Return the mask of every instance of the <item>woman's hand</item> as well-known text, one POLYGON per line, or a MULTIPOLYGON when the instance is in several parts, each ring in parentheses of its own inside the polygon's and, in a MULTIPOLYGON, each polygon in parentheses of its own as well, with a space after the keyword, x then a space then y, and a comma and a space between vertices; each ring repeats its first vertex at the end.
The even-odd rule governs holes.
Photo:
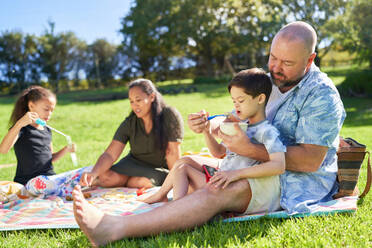
POLYGON ((35 122, 39 117, 37 113, 35 112, 27 112, 24 116, 20 118, 17 122, 21 127, 24 127, 35 122))
POLYGON ((214 176, 210 179, 209 183, 213 185, 217 188, 218 187, 222 187, 222 189, 226 188, 229 184, 240 179, 241 179, 240 176, 239 170, 231 170, 229 171, 219 171, 215 172, 214 176))
POLYGON ((80 179, 80 183, 78 183, 82 186, 92 186, 94 181, 94 180, 99 176, 94 173, 90 172, 84 172, 81 177, 80 179))

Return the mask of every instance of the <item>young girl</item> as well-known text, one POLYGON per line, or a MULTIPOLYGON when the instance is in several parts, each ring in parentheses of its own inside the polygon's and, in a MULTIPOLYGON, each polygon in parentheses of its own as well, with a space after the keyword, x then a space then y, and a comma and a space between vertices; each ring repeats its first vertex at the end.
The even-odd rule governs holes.
MULTIPOLYGON (((42 126, 36 123, 37 118, 46 122, 50 119, 53 111, 56 105, 56 96, 49 90, 39 86, 31 86, 25 89, 17 100, 10 119, 10 129, 3 139, 0 145, 0 152, 5 154, 14 146, 15 153, 17 158, 17 167, 14 181, 24 185, 32 179, 39 176, 43 177, 55 175, 52 163, 56 161, 69 152, 74 152, 74 146, 66 146, 57 152, 53 153, 52 144, 52 132, 48 127, 42 126)), ((25 186, 30 191, 36 192, 35 185, 41 189, 50 186, 48 181, 34 180, 32 188, 25 186)), ((56 191, 56 182, 50 182, 53 186, 56 191)))
MULTIPOLYGON (((215 186, 224 188, 232 182, 246 178, 249 182, 252 193, 252 198, 248 207, 244 213, 251 213, 267 211, 274 211, 280 208, 279 202, 280 196, 280 189, 279 174, 283 173, 285 169, 285 162, 284 153, 286 149, 279 139, 279 133, 276 128, 269 124, 265 116, 265 107, 269 96, 271 92, 271 83, 270 79, 263 70, 255 68, 239 72, 231 81, 228 87, 230 93, 234 104, 236 116, 241 120, 248 120, 248 129, 246 133, 251 142, 263 144, 268 152, 270 159, 269 161, 262 163, 253 159, 239 155, 228 150, 223 144, 219 144, 211 133, 208 125, 203 133, 208 147, 214 157, 222 157, 225 153, 226 155, 219 165, 213 165, 219 168, 211 179, 208 178, 210 184, 215 186)), ((169 175, 159 191, 143 201, 151 203, 164 199, 172 187, 173 189, 173 198, 176 200, 186 195, 190 187, 194 190, 203 187, 207 182, 206 174, 203 172, 202 165, 206 161, 186 160, 186 162, 176 167, 169 175)), ((237 124, 235 128, 239 128, 237 124)))

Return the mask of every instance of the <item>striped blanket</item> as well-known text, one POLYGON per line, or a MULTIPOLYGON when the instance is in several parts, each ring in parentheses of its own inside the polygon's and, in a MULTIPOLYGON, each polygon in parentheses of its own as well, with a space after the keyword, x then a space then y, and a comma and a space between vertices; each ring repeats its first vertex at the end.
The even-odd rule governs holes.
MULTIPOLYGON (((54 196, 50 196, 44 199, 43 197, 23 199, 18 199, 4 204, 0 204, 0 231, 11 230, 34 229, 69 228, 79 228, 74 218, 73 213, 72 202, 60 197, 54 196)), ((107 189, 100 188, 86 192, 92 195, 87 200, 98 208, 107 213, 118 215, 124 215, 137 214, 150 210, 162 204, 154 204, 150 205, 136 200, 137 196, 136 189, 122 188, 113 188, 107 189)), ((156 190, 156 188, 148 190, 151 191, 156 190)))
MULTIPOLYGON (((36 198, 18 199, 0 204, 0 231, 31 229, 71 228, 78 228, 73 215, 72 206, 72 202, 60 197, 50 196, 45 199, 40 197, 36 198)), ((105 189, 99 188, 89 192, 92 196, 87 200, 105 212, 116 215, 127 215, 136 214, 151 210, 163 204, 164 203, 154 204, 150 205, 136 200, 137 196, 136 189, 122 188, 117 188, 105 189)), ((224 222, 243 221, 252 220, 263 217, 272 218, 304 217, 310 215, 327 215, 344 212, 354 212, 357 207, 357 197, 345 197, 336 200, 314 206, 311 213, 299 215, 289 216, 283 211, 265 214, 258 214, 225 218, 224 222)), ((145 193, 152 194, 159 188, 153 188, 146 191, 145 193)))

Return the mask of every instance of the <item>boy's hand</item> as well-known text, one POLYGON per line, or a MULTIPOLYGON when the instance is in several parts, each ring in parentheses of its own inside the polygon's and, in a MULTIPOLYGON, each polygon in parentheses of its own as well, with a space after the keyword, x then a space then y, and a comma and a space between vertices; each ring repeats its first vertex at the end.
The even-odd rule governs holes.
POLYGON ((215 186, 216 188, 221 187, 222 187, 222 189, 226 188, 230 183, 236 181, 240 179, 240 175, 239 170, 231 170, 229 171, 219 171, 215 172, 214 176, 210 179, 209 183, 215 186))
POLYGON ((201 110, 200 112, 194 113, 188 115, 188 125, 191 130, 196 133, 202 133, 206 128, 209 122, 206 120, 207 116, 205 110, 201 110))
POLYGON ((218 137, 222 139, 223 143, 226 145, 229 150, 238 154, 245 154, 239 150, 244 148, 244 145, 250 143, 250 140, 246 134, 240 127, 238 123, 235 123, 234 127, 236 131, 236 134, 232 136, 225 134, 221 131, 219 129, 218 136, 218 137))
POLYGON ((209 113, 204 111, 203 109, 204 113, 204 117, 206 121, 204 131, 203 129, 203 133, 206 132, 210 134, 211 132, 211 126, 210 121, 207 120, 208 116, 209 118, 209 113))
POLYGON ((240 122, 240 121, 236 116, 231 113, 229 113, 224 121, 225 122, 240 122))

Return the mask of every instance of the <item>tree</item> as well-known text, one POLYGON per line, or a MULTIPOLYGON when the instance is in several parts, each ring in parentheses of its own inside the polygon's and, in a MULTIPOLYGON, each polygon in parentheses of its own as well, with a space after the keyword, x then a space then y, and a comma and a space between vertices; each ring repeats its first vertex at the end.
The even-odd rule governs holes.
POLYGON ((270 37, 270 32, 280 18, 280 4, 274 0, 259 1, 217 0, 191 0, 187 1, 179 0, 153 0, 143 1, 137 0, 129 13, 123 20, 123 27, 121 31, 124 36, 123 46, 130 58, 135 62, 134 64, 145 76, 151 72, 158 72, 162 69, 167 69, 171 66, 170 58, 186 57, 194 61, 201 74, 212 76, 222 74, 226 72, 233 74, 235 71, 231 61, 242 55, 249 56, 251 61, 258 56, 264 56, 270 37))
POLYGON ((333 29, 333 37, 339 46, 340 50, 345 50, 353 54, 354 52, 357 56, 359 62, 369 62, 369 68, 372 69, 372 2, 368 0, 356 0, 349 3, 348 8, 347 14, 343 17, 336 20, 328 27, 333 29))
POLYGON ((37 46, 37 41, 35 37, 31 35, 25 35, 21 32, 15 31, 16 32, 4 31, 0 37, 0 55, 1 73, 4 77, 9 86, 15 84, 17 91, 21 91, 22 89, 26 88, 28 83, 33 82, 37 82, 39 78, 39 70, 36 62, 37 54, 36 48, 37 46))
POLYGON ((288 22, 296 20, 306 21, 314 27, 316 31, 318 36, 318 40, 316 48, 317 55, 316 60, 316 64, 320 65, 322 57, 326 55, 332 47, 333 41, 335 40, 331 39, 332 35, 329 29, 327 23, 345 14, 346 7, 347 1, 343 0, 311 0, 301 1, 283 0, 283 10, 286 15, 286 21, 288 22), (323 47, 320 51, 319 46, 323 47))
POLYGON ((60 80, 68 78, 68 74, 72 69, 74 64, 73 60, 75 57, 75 49, 79 41, 74 33, 70 32, 54 34, 54 23, 50 21, 49 24, 50 30, 46 30, 45 34, 39 38, 39 44, 38 48, 39 58, 39 62, 42 69, 43 74, 47 77, 49 82, 56 92, 58 92, 60 88, 59 86, 60 80))
POLYGON ((86 68, 87 74, 87 79, 94 83, 94 87, 107 87, 110 80, 114 79, 117 69, 118 69, 119 61, 117 53, 117 46, 111 44, 104 39, 98 39, 88 47, 88 57, 87 70, 86 68))
POLYGON ((129 14, 122 19, 122 26, 121 33, 123 34, 122 51, 127 56, 135 70, 141 72, 144 77, 150 77, 150 73, 163 70, 168 70, 170 57, 179 54, 183 54, 182 50, 178 49, 177 37, 174 37, 174 29, 172 28, 175 24, 173 18, 173 13, 179 1, 165 0, 150 0, 144 1, 138 0, 134 6, 130 9, 129 14))
POLYGON ((73 52, 72 67, 73 76, 74 84, 75 87, 78 87, 80 83, 80 73, 84 71, 86 67, 88 56, 88 47, 85 41, 79 40, 78 40, 75 47, 73 52))

